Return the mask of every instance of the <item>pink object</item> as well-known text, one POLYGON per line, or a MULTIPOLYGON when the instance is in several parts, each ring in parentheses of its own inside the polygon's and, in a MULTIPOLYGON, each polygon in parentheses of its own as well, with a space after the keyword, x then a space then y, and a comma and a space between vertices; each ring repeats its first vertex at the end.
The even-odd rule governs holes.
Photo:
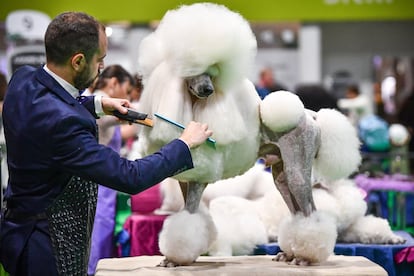
POLYGON ((158 184, 138 194, 131 196, 131 209, 132 213, 125 222, 123 228, 130 234, 130 256, 155 255, 161 255, 158 245, 158 237, 163 225, 166 216, 153 214, 154 210, 160 208, 162 204, 162 200, 160 188, 160 184, 158 184))
POLYGON ((160 189, 160 184, 158 184, 138 194, 134 195, 131 196, 131 210, 133 213, 148 214, 161 207, 162 201, 160 189))
POLYGON ((398 263, 406 262, 410 263, 414 262, 414 246, 410 246, 412 247, 408 247, 396 253, 394 257, 395 262, 398 263))
POLYGON ((129 216, 126 221, 124 225, 124 229, 130 234, 130 256, 155 255, 161 255, 158 244, 158 240, 159 234, 163 226, 164 221, 167 216, 150 214, 143 215, 135 213, 129 216))

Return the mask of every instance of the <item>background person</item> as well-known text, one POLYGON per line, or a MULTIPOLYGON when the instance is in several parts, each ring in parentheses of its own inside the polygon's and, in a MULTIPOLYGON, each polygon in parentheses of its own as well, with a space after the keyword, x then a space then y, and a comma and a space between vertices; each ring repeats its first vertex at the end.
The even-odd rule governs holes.
MULTIPOLYGON (((88 274, 93 275, 95 272, 97 263, 100 259, 114 257, 114 235, 116 208, 117 191, 108 187, 98 185, 98 197, 95 217, 91 240, 91 248, 88 269, 88 274)), ((103 70, 92 89, 92 95, 106 97, 127 99, 130 92, 134 86, 134 80, 131 74, 120 65, 110 65, 103 70)), ((119 120, 116 117, 107 115, 97 119, 99 131, 99 143, 107 146, 119 153, 124 140, 136 135, 137 131, 137 124, 119 124, 119 120)))
POLYGON ((268 67, 265 67, 260 71, 259 76, 259 80, 255 86, 257 92, 262 100, 270 93, 281 90, 286 90, 285 86, 277 82, 273 72, 272 68, 268 67))
POLYGON ((268 95, 269 93, 281 90, 286 90, 285 86, 277 82, 275 78, 273 70, 269 67, 265 67, 260 71, 259 75, 259 79, 256 85, 255 86, 256 90, 261 98, 262 99, 268 95))
POLYGON ((339 109, 346 114, 349 119, 354 126, 358 126, 359 121, 365 116, 373 114, 373 110, 372 103, 368 97, 360 92, 358 85, 351 84, 346 87, 345 94, 345 98, 340 98, 337 103, 339 109))

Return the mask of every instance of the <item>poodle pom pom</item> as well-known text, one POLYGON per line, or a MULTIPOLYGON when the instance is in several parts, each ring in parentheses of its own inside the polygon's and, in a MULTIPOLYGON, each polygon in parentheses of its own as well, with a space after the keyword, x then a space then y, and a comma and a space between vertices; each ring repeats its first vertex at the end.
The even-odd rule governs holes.
POLYGON ((168 217, 165 221, 159 236, 159 244, 160 252, 169 260, 181 265, 187 265, 194 262, 201 254, 206 253, 209 247, 216 238, 217 234, 214 223, 206 207, 201 207, 196 213, 190 213, 186 210, 179 212, 168 217))
POLYGON ((316 121, 321 130, 321 145, 318 151, 318 155, 314 163, 314 168, 315 178, 321 181, 326 180, 330 181, 347 177, 352 173, 357 170, 361 161, 361 157, 359 149, 360 143, 356 129, 350 122, 347 117, 338 111, 333 109, 322 109, 317 112, 316 121))
POLYGON ((303 115, 304 115, 305 109, 303 104, 299 97, 291 92, 285 91, 279 91, 268 94, 263 100, 260 105, 260 114, 263 124, 269 128, 273 131, 278 132, 283 132, 288 131, 296 127, 303 115))
POLYGON ((301 213, 288 218, 282 222, 279 232, 279 244, 282 250, 289 255, 293 255, 297 258, 307 260, 311 263, 320 263, 327 260, 330 255, 333 254, 334 247, 336 242, 337 234, 334 218, 330 215, 321 211, 317 211, 312 213, 309 217, 304 217, 301 213))

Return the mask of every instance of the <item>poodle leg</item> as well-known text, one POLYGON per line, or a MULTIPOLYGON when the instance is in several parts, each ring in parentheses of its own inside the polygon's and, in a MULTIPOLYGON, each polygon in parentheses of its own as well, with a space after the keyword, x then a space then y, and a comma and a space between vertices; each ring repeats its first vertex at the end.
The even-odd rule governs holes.
POLYGON ((283 170, 284 165, 279 147, 273 142, 262 144, 259 150, 259 156, 263 157, 265 161, 265 166, 271 166, 271 170, 275 185, 281 194, 288 208, 291 213, 295 213, 296 209, 291 199, 291 195, 288 188, 287 182, 286 175, 283 170))
MULTIPOLYGON (((280 192, 289 209, 293 215, 302 213, 305 217, 309 217, 316 210, 312 194, 312 185, 311 180, 312 166, 321 142, 321 137, 320 130, 312 117, 308 115, 304 115, 295 128, 285 133, 268 132, 266 135, 271 140, 260 149, 266 153, 281 156, 281 161, 273 157, 272 168, 272 173, 276 186, 280 192)), ((296 256, 297 248, 292 248, 289 242, 280 241, 283 252, 278 253, 273 260, 278 261, 286 261, 298 265, 308 265, 313 262, 310 251, 300 255, 300 257, 296 256), (310 254, 308 259, 306 254, 310 254)), ((294 227, 300 227, 297 225, 291 225, 294 227)))
POLYGON ((276 183, 286 202, 290 202, 289 204, 294 206, 294 213, 298 212, 302 212, 305 216, 309 216, 315 209, 312 194, 312 186, 311 179, 312 165, 318 149, 320 145, 320 131, 313 119, 309 116, 305 115, 301 120, 296 128, 283 135, 278 139, 277 144, 279 147, 283 161, 283 171, 278 174, 276 183), (289 190, 288 195, 286 190, 289 190))
POLYGON ((185 210, 188 210, 190 214, 191 213, 195 213, 198 209, 202 196, 204 190, 205 190, 207 183, 189 182, 179 182, 180 186, 183 196, 185 204, 185 210))
MULTIPOLYGON (((291 200, 292 196, 288 188, 286 175, 283 170, 284 166, 280 150, 276 144, 272 143, 264 144, 260 147, 259 154, 260 156, 264 156, 266 166, 270 165, 272 169, 272 173, 274 181, 276 187, 279 191, 284 199, 291 213, 295 213, 297 209, 297 205, 294 204, 294 200, 291 200)), ((278 252, 272 260, 273 261, 286 262, 290 262, 290 264, 309 265, 307 261, 302 262, 295 258, 294 254, 285 252, 278 252)))
POLYGON ((272 174, 276 185, 288 207, 292 214, 301 212, 308 217, 315 208, 312 195, 312 188, 311 177, 313 161, 320 145, 320 131, 312 117, 304 114, 299 123, 295 128, 285 133, 276 133, 265 128, 265 135, 269 140, 261 146, 259 152, 260 156, 264 156, 267 164, 272 166, 272 174))
POLYGON ((186 202, 187 194, 188 187, 189 183, 187 182, 179 182, 180 187, 182 195, 183 195, 184 203, 186 202))
POLYGON ((203 192, 205 189, 207 185, 207 183, 190 182, 188 183, 187 184, 187 192, 185 200, 185 209, 189 211, 189 213, 194 213, 199 209, 199 205, 202 197, 203 192))
MULTIPOLYGON (((184 197, 185 202, 185 206, 184 210, 190 214, 195 214, 199 211, 199 207, 202 195, 207 183, 190 182, 188 183, 180 183, 184 197)), ((184 257, 180 256, 181 260, 185 260, 184 263, 180 263, 180 261, 174 261, 177 259, 176 256, 165 254, 165 259, 160 262, 157 266, 162 267, 175 267, 180 265, 187 264, 194 262, 198 256, 205 252, 198 252, 199 249, 192 249, 191 240, 189 240, 184 242, 183 246, 186 248, 181 251, 192 252, 188 255, 193 257, 184 257)), ((169 231, 177 231, 186 232, 186 229, 169 229, 169 231)), ((180 225, 181 228, 193 227, 193 225, 180 225)), ((172 244, 178 244, 180 243, 175 241, 171 240, 169 242, 172 244)), ((191 236, 186 238, 191 239, 191 236)))

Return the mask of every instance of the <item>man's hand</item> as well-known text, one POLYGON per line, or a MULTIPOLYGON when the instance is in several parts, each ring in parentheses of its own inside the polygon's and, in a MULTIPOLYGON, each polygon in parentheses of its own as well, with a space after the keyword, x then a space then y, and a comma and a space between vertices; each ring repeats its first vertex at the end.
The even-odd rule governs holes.
POLYGON ((102 102, 102 106, 104 113, 111 116, 113 111, 118 110, 120 113, 125 114, 128 112, 127 107, 130 107, 130 103, 129 101, 125 99, 115 98, 106 97, 102 97, 101 102, 102 102))
POLYGON ((189 147, 190 148, 194 148, 205 142, 207 138, 211 136, 212 135, 212 131, 208 129, 208 128, 207 124, 203 124, 198 122, 191 121, 184 130, 182 134, 179 138, 180 139, 186 143, 189 147))

